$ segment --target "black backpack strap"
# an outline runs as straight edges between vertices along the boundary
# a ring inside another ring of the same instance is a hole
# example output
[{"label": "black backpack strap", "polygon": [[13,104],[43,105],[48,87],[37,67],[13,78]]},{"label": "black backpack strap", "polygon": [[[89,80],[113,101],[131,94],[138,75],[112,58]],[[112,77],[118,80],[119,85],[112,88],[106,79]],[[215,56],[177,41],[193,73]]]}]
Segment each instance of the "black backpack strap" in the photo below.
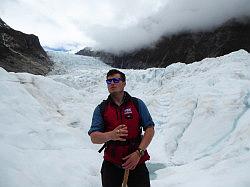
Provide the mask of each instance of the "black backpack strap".
[{"label": "black backpack strap", "polygon": [[106,107],[108,103],[108,101],[107,100],[103,100],[98,106],[99,106],[101,115],[104,120],[104,112]]},{"label": "black backpack strap", "polygon": [[[108,101],[107,100],[103,100],[98,106],[99,106],[101,115],[103,119],[104,122],[104,112],[106,107],[108,103]],[[102,147],[97,151],[100,153],[104,150],[102,149],[105,149],[107,147],[107,143],[108,142],[104,143]]]}]

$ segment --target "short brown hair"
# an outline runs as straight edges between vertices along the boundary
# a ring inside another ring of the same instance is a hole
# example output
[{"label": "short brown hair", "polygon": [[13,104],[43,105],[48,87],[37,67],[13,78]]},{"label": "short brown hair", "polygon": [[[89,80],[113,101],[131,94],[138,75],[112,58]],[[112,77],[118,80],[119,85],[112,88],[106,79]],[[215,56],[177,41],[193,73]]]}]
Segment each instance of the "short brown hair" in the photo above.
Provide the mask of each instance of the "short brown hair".
[{"label": "short brown hair", "polygon": [[116,69],[113,69],[109,70],[109,72],[107,74],[106,78],[108,78],[108,77],[113,75],[116,74],[120,74],[122,81],[125,82],[126,81],[126,77],[124,73]]}]

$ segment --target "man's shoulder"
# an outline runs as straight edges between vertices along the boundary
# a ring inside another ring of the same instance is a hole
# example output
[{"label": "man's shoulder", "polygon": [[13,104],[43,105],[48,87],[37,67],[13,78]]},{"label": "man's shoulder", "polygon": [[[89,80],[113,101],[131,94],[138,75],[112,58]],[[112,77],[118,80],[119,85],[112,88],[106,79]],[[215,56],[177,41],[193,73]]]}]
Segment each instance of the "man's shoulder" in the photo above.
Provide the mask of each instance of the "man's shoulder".
[{"label": "man's shoulder", "polygon": [[134,103],[134,101],[137,102],[139,101],[139,98],[133,96],[132,98],[131,96],[131,99]]},{"label": "man's shoulder", "polygon": [[101,102],[100,103],[97,107],[99,107],[101,111],[105,108],[109,101],[107,99],[105,100],[104,100]]},{"label": "man's shoulder", "polygon": [[138,104],[139,105],[144,104],[143,100],[137,97],[131,97],[131,98],[133,102],[137,102]]},{"label": "man's shoulder", "polygon": [[141,113],[145,108],[146,106],[142,99],[141,99],[137,97],[131,97],[131,99],[135,106],[138,112],[141,114]]},{"label": "man's shoulder", "polygon": [[108,102],[107,98],[106,100],[102,100],[98,105],[98,106],[108,103]]}]

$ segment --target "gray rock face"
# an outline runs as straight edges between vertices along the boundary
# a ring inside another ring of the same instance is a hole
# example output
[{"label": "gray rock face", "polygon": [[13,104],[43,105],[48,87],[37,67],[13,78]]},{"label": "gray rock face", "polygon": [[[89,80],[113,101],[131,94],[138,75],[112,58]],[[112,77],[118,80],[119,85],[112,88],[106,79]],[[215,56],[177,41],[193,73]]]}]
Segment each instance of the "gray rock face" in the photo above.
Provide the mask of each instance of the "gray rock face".
[{"label": "gray rock face", "polygon": [[52,63],[44,50],[41,46],[39,40],[37,36],[30,34],[32,35],[25,34],[19,31],[17,31],[11,28],[0,18],[0,67],[3,67],[5,70],[13,72],[26,72],[34,74],[39,74],[43,75],[47,74],[50,70]]},{"label": "gray rock face", "polygon": [[195,61],[199,61],[205,58],[210,57],[214,57],[221,56],[240,49],[243,49],[250,52],[250,18],[243,18],[240,20],[231,20],[225,23],[219,27],[211,31],[203,32],[198,32],[194,33],[190,32],[181,33],[174,35],[170,37],[163,37],[153,46],[128,53],[117,55],[100,51],[92,51],[89,49],[85,49],[78,52],[77,54],[100,57],[104,62],[114,67],[121,68],[138,68],[161,67],[165,67],[173,63],[180,62],[187,63],[191,63]]}]

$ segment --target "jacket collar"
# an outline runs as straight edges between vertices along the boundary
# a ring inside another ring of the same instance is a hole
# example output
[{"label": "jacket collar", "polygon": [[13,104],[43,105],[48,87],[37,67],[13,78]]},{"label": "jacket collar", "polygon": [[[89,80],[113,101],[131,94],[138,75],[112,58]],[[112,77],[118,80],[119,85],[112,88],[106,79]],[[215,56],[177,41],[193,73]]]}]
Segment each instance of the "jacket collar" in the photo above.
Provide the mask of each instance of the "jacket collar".
[{"label": "jacket collar", "polygon": [[[124,92],[123,103],[120,105],[122,105],[130,101],[131,100],[131,96],[125,91]],[[109,95],[107,100],[112,104],[116,106],[118,105],[113,101],[113,100],[111,96],[112,95]]]}]

